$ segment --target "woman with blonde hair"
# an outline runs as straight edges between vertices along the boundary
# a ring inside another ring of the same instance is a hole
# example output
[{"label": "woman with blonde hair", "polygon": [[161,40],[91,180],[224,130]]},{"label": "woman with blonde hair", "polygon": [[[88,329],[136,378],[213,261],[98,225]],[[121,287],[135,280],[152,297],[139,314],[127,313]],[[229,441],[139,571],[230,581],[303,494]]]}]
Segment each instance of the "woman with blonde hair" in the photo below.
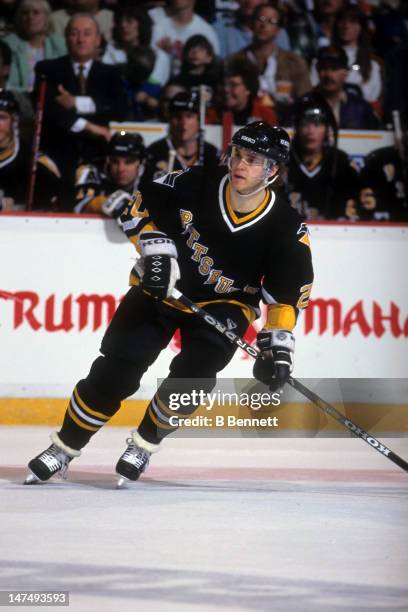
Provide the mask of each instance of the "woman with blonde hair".
[{"label": "woman with blonde hair", "polygon": [[31,91],[34,83],[34,69],[37,62],[46,59],[53,59],[66,54],[66,47],[64,38],[59,34],[50,32],[50,22],[51,8],[47,0],[22,0],[17,9],[15,20],[15,33],[9,34],[5,39],[12,51],[12,61],[8,86],[12,89],[19,91]]}]

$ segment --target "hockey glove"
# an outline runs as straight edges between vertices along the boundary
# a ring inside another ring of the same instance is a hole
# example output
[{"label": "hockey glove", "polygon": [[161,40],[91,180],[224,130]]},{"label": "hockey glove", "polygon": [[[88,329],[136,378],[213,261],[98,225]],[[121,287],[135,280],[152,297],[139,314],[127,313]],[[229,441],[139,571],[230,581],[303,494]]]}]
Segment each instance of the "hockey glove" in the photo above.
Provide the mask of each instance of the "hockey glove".
[{"label": "hockey glove", "polygon": [[179,267],[177,261],[177,250],[174,241],[167,237],[164,233],[158,232],[146,232],[140,239],[140,243],[142,259],[137,268],[142,280],[141,283],[142,288],[155,298],[162,300],[170,296],[180,275]]},{"label": "hockey glove", "polygon": [[104,201],[101,207],[102,212],[106,215],[115,219],[116,219],[122,214],[124,210],[131,200],[132,198],[131,194],[127,193],[126,191],[120,190],[116,190]]},{"label": "hockey glove", "polygon": [[274,329],[272,330],[263,330],[257,334],[257,343],[258,347],[261,352],[261,356],[256,359],[253,370],[253,374],[255,378],[268,386],[273,391],[282,389],[289,378],[293,368],[293,356],[295,345],[295,339],[292,333],[286,330]]}]

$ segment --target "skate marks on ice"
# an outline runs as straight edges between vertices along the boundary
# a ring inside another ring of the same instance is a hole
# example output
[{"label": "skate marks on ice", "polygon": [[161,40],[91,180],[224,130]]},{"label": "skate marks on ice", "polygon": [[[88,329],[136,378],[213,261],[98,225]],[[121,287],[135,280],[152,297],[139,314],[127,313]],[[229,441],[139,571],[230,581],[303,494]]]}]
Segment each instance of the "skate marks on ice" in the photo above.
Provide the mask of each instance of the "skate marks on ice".
[{"label": "skate marks on ice", "polygon": [[[235,572],[199,570],[186,568],[174,569],[125,566],[98,565],[57,562],[48,563],[40,561],[0,561],[0,571],[3,577],[3,584],[10,590],[48,590],[51,584],[53,590],[68,590],[70,594],[70,605],[75,611],[76,603],[80,606],[82,597],[86,597],[88,601],[94,596],[102,606],[99,610],[110,610],[130,601],[138,609],[177,610],[177,606],[191,606],[192,611],[206,608],[285,612],[289,610],[300,610],[304,612],[341,612],[345,610],[397,612],[406,612],[408,603],[408,588],[387,587],[375,585],[358,585],[343,582],[310,580],[299,578],[285,578],[268,575]],[[148,604],[156,604],[152,609]],[[106,606],[100,600],[106,601]]]},{"label": "skate marks on ice", "polygon": [[44,486],[63,487],[67,487],[76,485],[80,485],[104,489],[114,489],[117,476],[114,471],[107,468],[87,468],[80,470],[69,470],[67,479],[63,479],[57,476],[44,483],[24,485],[24,481],[28,473],[27,468],[18,466],[2,466],[0,469],[0,485],[3,489],[5,482],[16,485],[21,485],[27,488],[40,488]]},{"label": "skate marks on ice", "polygon": [[[252,492],[329,494],[357,496],[408,497],[408,478],[404,473],[396,470],[360,470],[284,469],[246,468],[150,467],[148,473],[143,475],[138,482],[126,482],[123,491],[137,491],[146,488],[156,488],[173,490],[184,489],[199,491]],[[67,479],[55,477],[44,483],[27,485],[31,488],[53,487],[66,489],[84,487],[111,490],[117,490],[117,476],[114,471],[106,467],[96,466],[88,466],[81,469],[76,468],[69,470]],[[25,467],[13,466],[2,466],[0,470],[0,489],[7,489],[14,486],[28,487],[23,484],[27,471]]]}]

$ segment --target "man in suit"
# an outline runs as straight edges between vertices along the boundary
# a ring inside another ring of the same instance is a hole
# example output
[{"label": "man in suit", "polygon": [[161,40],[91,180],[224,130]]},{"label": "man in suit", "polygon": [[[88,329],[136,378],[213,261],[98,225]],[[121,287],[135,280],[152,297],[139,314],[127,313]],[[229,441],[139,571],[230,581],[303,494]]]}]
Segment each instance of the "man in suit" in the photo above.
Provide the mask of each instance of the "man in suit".
[{"label": "man in suit", "polygon": [[[67,25],[66,36],[68,55],[56,59],[39,62],[36,67],[36,87],[41,79],[45,78],[47,83],[44,113],[44,127],[42,133],[42,148],[56,160],[62,172],[71,197],[72,193],[69,188],[73,189],[75,169],[80,161],[88,162],[104,154],[104,146],[110,137],[108,125],[111,120],[123,120],[126,110],[126,99],[119,72],[116,67],[105,65],[95,60],[100,43],[99,27],[95,19],[90,15],[78,13],[72,16]],[[73,207],[74,198],[67,207]]]}]

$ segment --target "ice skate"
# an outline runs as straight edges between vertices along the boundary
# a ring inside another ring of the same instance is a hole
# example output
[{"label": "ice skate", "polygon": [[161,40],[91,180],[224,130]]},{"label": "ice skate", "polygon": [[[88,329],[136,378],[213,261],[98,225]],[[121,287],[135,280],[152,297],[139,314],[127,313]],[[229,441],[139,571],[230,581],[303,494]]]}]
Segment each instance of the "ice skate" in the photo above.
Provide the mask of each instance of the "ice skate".
[{"label": "ice skate", "polygon": [[116,471],[119,477],[117,483],[117,488],[122,488],[127,481],[136,481],[149,465],[151,454],[155,452],[159,449],[158,445],[145,441],[136,430],[133,430],[130,437],[126,440],[128,446],[117,462]]},{"label": "ice skate", "polygon": [[29,472],[23,484],[35,484],[47,481],[53,476],[57,475],[66,480],[69,464],[73,458],[80,456],[81,452],[66,446],[60,439],[57,433],[53,432],[50,436],[52,443],[49,447],[30,461],[28,465]]}]

